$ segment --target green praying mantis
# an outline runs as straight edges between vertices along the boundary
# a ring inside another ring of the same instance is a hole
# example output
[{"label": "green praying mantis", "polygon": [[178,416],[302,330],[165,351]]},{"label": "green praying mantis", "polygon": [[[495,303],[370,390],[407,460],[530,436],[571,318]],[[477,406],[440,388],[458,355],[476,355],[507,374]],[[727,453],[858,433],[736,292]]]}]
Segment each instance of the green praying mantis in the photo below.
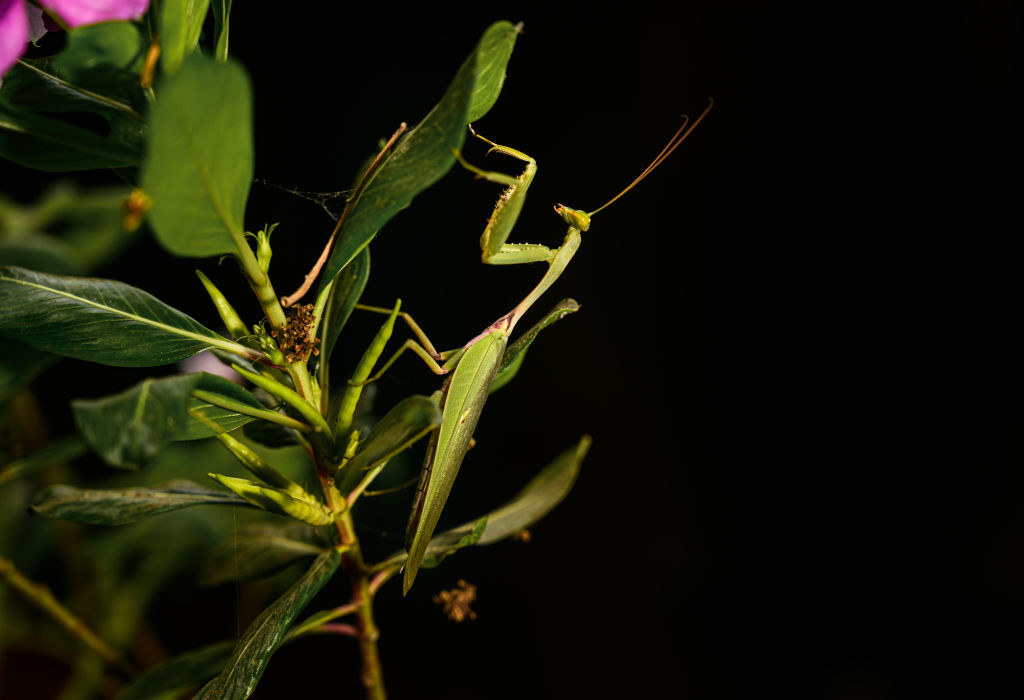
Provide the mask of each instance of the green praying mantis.
[{"label": "green praying mantis", "polygon": [[[432,433],[406,533],[407,558],[404,571],[403,594],[408,592],[422,564],[427,548],[471,441],[485,403],[505,356],[509,338],[518,321],[563,273],[581,244],[581,233],[589,230],[592,217],[624,195],[657,168],[689,135],[711,110],[713,99],[692,124],[686,119],[659,154],[628,186],[599,208],[587,213],[558,203],[554,208],[569,228],[561,246],[554,249],[538,244],[514,244],[507,241],[522,209],[528,189],[537,171],[536,160],[521,151],[497,144],[481,136],[469,125],[470,134],[492,146],[487,153],[497,152],[527,163],[519,176],[483,170],[467,162],[459,152],[454,152],[459,163],[479,178],[506,186],[494,209],[480,240],[484,264],[499,265],[546,262],[548,267],[542,279],[520,303],[458,349],[439,353],[415,323],[409,323],[418,340],[408,339],[375,374],[360,385],[379,379],[406,350],[412,350],[438,375],[449,375],[442,388],[440,427]],[[362,307],[367,310],[391,313],[387,310]]]}]

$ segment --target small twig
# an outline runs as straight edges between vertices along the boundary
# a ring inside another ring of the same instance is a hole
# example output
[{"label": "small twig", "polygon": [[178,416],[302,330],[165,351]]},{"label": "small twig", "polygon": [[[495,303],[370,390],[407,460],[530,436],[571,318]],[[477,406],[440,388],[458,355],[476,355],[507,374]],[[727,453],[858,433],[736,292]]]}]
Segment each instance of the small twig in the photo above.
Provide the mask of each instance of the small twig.
[{"label": "small twig", "polygon": [[16,590],[60,625],[70,634],[78,639],[107,663],[130,674],[134,673],[121,654],[106,643],[81,620],[55,598],[47,586],[33,582],[16,569],[12,562],[0,556],[0,580],[6,579]]},{"label": "small twig", "polygon": [[301,286],[289,296],[282,297],[280,301],[282,306],[288,307],[300,300],[309,290],[326,262],[332,249],[335,238],[345,222],[352,207],[362,193],[374,172],[380,163],[384,155],[391,149],[398,139],[408,128],[406,123],[403,121],[378,154],[364,174],[359,184],[347,202],[346,206],[321,254],[310,272],[306,276]]},{"label": "small twig", "polygon": [[310,634],[337,634],[357,638],[361,635],[355,626],[345,623],[328,623],[309,630]]},{"label": "small twig", "polygon": [[376,573],[370,581],[369,588],[371,594],[375,594],[379,590],[381,586],[400,571],[401,567],[397,566]]}]

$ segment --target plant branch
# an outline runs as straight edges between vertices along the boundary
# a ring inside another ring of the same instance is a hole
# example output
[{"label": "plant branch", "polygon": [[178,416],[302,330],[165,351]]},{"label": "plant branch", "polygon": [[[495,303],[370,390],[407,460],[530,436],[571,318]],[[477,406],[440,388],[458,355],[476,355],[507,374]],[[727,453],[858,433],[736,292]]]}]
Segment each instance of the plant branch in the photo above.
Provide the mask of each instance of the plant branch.
[{"label": "plant branch", "polygon": [[406,123],[402,122],[363,175],[355,191],[347,201],[346,206],[338,220],[333,231],[320,256],[298,289],[290,295],[280,299],[281,306],[287,307],[297,302],[308,292],[323,266],[327,261],[337,235],[346,221],[348,215],[372,177],[384,156],[390,150],[400,137],[408,128]]},{"label": "plant branch", "polygon": [[135,673],[120,653],[111,647],[94,632],[84,622],[65,607],[54,597],[47,586],[33,582],[16,569],[12,562],[0,556],[0,580],[6,579],[12,587],[49,616],[70,634],[103,659],[106,663],[130,674]]}]

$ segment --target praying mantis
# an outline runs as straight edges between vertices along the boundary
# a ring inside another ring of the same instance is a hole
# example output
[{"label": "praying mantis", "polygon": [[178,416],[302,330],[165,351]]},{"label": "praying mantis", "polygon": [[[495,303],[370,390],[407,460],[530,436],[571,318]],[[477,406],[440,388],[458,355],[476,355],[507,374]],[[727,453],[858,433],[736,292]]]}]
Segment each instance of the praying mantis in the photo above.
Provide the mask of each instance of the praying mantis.
[{"label": "praying mantis", "polygon": [[692,125],[687,118],[662,150],[632,183],[599,208],[587,213],[558,203],[553,209],[569,227],[561,246],[554,249],[538,244],[512,244],[507,241],[522,209],[528,189],[537,171],[536,160],[521,151],[497,144],[481,136],[469,125],[470,134],[492,146],[487,153],[497,152],[527,163],[519,176],[483,170],[467,162],[459,152],[453,151],[459,163],[479,178],[506,186],[494,209],[480,240],[484,264],[499,265],[547,262],[548,268],[534,289],[512,309],[458,349],[439,354],[416,324],[410,324],[419,341],[409,338],[367,383],[375,381],[407,350],[412,350],[438,375],[449,375],[442,388],[440,427],[432,433],[406,533],[407,557],[403,580],[403,594],[408,592],[422,564],[429,542],[471,441],[483,408],[504,358],[510,335],[520,319],[563,273],[581,244],[581,234],[589,230],[593,216],[617,200],[650,174],[682,143],[711,110],[713,99]]}]

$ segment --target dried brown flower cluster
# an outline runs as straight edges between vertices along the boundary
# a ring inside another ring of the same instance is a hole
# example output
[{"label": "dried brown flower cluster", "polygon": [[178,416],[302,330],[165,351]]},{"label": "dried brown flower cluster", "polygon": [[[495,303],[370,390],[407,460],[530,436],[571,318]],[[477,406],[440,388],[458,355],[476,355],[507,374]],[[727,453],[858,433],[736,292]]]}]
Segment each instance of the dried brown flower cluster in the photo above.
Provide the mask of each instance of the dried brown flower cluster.
[{"label": "dried brown flower cluster", "polygon": [[432,599],[434,603],[442,606],[443,613],[450,619],[456,622],[462,622],[468,619],[477,619],[477,614],[470,608],[476,597],[476,586],[469,584],[464,580],[457,581],[457,587],[449,591],[442,591]]},{"label": "dried brown flower cluster", "polygon": [[287,322],[285,326],[278,331],[271,331],[271,335],[276,339],[279,348],[288,362],[303,361],[307,359],[310,353],[319,354],[317,346],[319,339],[310,338],[309,331],[314,318],[312,303],[289,306],[286,312]]}]

